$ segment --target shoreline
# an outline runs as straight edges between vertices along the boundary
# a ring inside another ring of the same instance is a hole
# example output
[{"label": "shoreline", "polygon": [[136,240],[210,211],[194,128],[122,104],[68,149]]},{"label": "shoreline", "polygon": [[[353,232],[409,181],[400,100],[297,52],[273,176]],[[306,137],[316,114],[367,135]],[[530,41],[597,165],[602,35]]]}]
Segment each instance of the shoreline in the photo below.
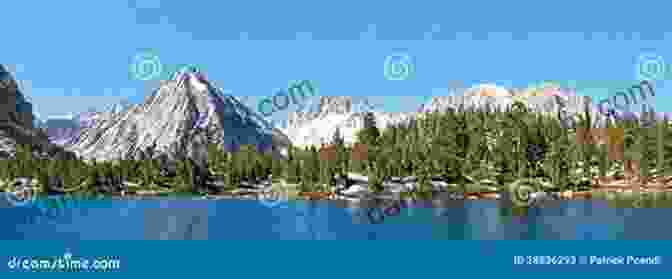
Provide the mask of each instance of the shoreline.
[{"label": "shoreline", "polygon": [[[230,193],[208,194],[200,196],[191,194],[155,192],[145,191],[142,193],[138,193],[122,195],[106,195],[107,197],[120,198],[153,197],[198,197],[205,200],[236,199],[234,200],[264,200],[264,193],[244,192],[246,193]],[[577,200],[592,199],[600,194],[609,193],[621,193],[625,194],[648,193],[671,193],[672,197],[672,189],[640,189],[609,187],[605,187],[588,191],[578,191],[548,192],[557,194],[563,200]],[[309,200],[313,201],[320,200],[332,200],[336,201],[347,200],[368,200],[372,199],[389,200],[410,199],[419,201],[426,200],[432,200],[436,198],[390,197],[389,195],[382,197],[371,196],[361,197],[353,197],[338,195],[333,192],[307,192],[301,193],[287,200]],[[501,192],[489,191],[487,192],[469,192],[464,195],[464,198],[448,198],[452,200],[501,200]],[[452,192],[444,191],[446,192],[437,192],[432,195],[439,195]]]},{"label": "shoreline", "polygon": [[[462,193],[458,191],[447,191],[443,190],[430,193],[421,194],[417,195],[411,192],[400,192],[370,193],[359,196],[340,195],[336,192],[322,191],[301,192],[290,184],[285,184],[282,186],[278,185],[269,190],[236,189],[223,191],[218,193],[208,193],[198,194],[168,190],[138,190],[125,191],[108,194],[98,194],[102,197],[126,199],[149,197],[165,198],[176,197],[188,197],[209,200],[216,200],[225,199],[269,201],[276,200],[332,200],[336,201],[349,200],[397,200],[410,199],[419,201],[440,199],[443,194],[457,194],[443,197],[443,199],[454,200],[502,200],[501,194],[512,193],[508,191],[483,191]],[[548,191],[544,193],[550,194],[560,200],[579,200],[592,199],[606,193],[639,194],[646,193],[653,194],[668,193],[672,199],[672,177],[652,177],[646,180],[639,180],[608,177],[593,177],[592,189],[583,191]],[[0,189],[0,193],[11,193],[6,189]],[[81,194],[87,197],[86,193],[72,192],[76,195]],[[54,196],[67,196],[70,194],[57,194]],[[44,194],[38,193],[38,197]]]}]

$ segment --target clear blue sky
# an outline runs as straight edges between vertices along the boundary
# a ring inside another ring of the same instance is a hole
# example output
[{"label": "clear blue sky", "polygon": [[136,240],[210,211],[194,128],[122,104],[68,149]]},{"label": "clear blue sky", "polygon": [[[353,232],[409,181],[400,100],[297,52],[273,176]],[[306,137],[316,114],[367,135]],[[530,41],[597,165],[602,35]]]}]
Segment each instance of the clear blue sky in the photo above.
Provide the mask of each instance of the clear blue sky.
[{"label": "clear blue sky", "polygon": [[[669,1],[650,2],[640,1],[623,4],[616,2],[564,1],[551,4],[547,1],[516,1],[514,6],[505,1],[470,1],[466,2],[444,1],[440,4],[417,1],[303,1],[125,1],[44,1],[24,0],[2,3],[3,41],[0,47],[3,63],[14,64],[28,96],[42,116],[84,111],[89,107],[102,108],[124,97],[138,104],[156,83],[133,80],[129,72],[133,56],[144,49],[153,49],[167,70],[178,64],[195,64],[201,66],[216,83],[236,95],[249,95],[248,103],[255,107],[259,98],[272,95],[293,80],[312,80],[322,95],[378,96],[371,99],[391,110],[414,110],[425,96],[446,94],[448,86],[457,81],[468,85],[482,82],[519,86],[545,80],[576,80],[580,85],[595,84],[599,88],[585,92],[599,99],[635,83],[635,59],[643,52],[655,52],[672,62],[669,16]],[[401,50],[414,58],[414,71],[409,79],[401,81],[386,80],[383,75],[383,62],[388,55]],[[669,92],[662,83],[658,83],[658,109],[668,111]],[[287,113],[277,113],[275,117],[282,118]]]}]

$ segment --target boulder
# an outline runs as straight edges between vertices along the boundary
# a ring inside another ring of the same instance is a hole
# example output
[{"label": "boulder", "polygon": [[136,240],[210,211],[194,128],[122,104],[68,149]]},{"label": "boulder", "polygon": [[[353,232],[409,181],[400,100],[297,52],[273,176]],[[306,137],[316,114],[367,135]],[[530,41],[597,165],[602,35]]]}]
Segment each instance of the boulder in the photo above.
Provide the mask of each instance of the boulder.
[{"label": "boulder", "polygon": [[372,194],[372,192],[369,188],[368,185],[356,184],[355,184],[344,190],[340,193],[346,196],[355,197],[363,197],[368,196]]}]

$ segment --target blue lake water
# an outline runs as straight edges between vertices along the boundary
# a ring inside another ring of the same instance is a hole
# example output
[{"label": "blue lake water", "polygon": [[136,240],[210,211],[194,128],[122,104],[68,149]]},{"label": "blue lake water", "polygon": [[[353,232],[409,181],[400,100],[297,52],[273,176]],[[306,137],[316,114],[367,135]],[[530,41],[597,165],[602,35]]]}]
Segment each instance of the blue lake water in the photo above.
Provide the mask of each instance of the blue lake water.
[{"label": "blue lake water", "polygon": [[523,216],[511,215],[511,209],[502,208],[497,201],[451,201],[438,206],[430,202],[403,204],[400,208],[361,206],[331,201],[296,201],[269,208],[256,201],[234,200],[213,201],[167,198],[150,200],[65,200],[60,208],[49,207],[46,200],[39,200],[29,206],[19,207],[5,206],[0,208],[3,224],[0,230],[0,240],[57,240],[64,241],[93,240],[194,239],[241,240],[388,240],[467,239],[475,240],[518,239],[562,240],[567,239],[669,239],[672,235],[672,228],[666,221],[672,210],[665,208],[616,208],[599,201],[565,201],[542,208],[532,208]]}]

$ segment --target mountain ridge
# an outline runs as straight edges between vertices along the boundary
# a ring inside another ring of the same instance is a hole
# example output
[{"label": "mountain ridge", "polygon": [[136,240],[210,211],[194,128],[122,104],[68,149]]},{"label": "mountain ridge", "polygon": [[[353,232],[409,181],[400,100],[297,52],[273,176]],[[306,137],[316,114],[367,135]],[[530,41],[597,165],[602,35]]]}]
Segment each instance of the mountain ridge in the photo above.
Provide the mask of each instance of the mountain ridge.
[{"label": "mountain ridge", "polygon": [[[287,146],[286,139],[259,115],[232,96],[224,94],[197,72],[194,71],[177,75],[176,80],[165,81],[161,83],[160,87],[147,96],[143,104],[132,106],[127,110],[96,123],[93,127],[83,129],[82,133],[75,143],[66,147],[84,158],[106,160],[122,158],[136,158],[141,151],[154,146],[157,153],[169,153],[174,155],[190,153],[195,141],[213,143],[228,149],[233,149],[242,144],[255,144],[261,152],[270,151],[276,156],[281,156],[281,150]],[[196,141],[194,137],[201,137]]]},{"label": "mountain ridge", "polygon": [[69,158],[75,158],[75,154],[68,152],[59,146],[50,143],[47,134],[36,126],[31,103],[27,102],[12,74],[7,71],[4,65],[0,64],[0,98],[3,98],[0,102],[0,159],[9,159],[15,157],[18,145],[31,145],[33,157],[40,159]]},{"label": "mountain ridge", "polygon": [[457,109],[461,106],[465,109],[475,109],[498,108],[503,110],[513,105],[516,101],[520,101],[527,105],[529,110],[533,112],[548,114],[557,114],[561,109],[566,110],[570,118],[576,119],[577,115],[584,111],[585,106],[589,106],[595,116],[593,121],[597,125],[603,125],[606,118],[598,113],[597,109],[593,106],[590,97],[574,95],[571,90],[550,85],[540,89],[530,90],[503,87],[493,84],[484,83],[473,86],[455,94],[442,96],[434,96],[416,111],[406,112],[386,112],[379,108],[373,108],[365,98],[358,103],[353,103],[354,96],[320,96],[318,110],[308,112],[302,111],[290,113],[287,127],[282,129],[295,145],[302,147],[317,146],[327,143],[331,140],[334,133],[338,129],[346,144],[351,145],[356,141],[356,134],[358,130],[364,127],[364,116],[366,112],[372,112],[376,119],[376,126],[380,129],[410,121],[425,113],[433,111],[443,111],[447,109]]}]

